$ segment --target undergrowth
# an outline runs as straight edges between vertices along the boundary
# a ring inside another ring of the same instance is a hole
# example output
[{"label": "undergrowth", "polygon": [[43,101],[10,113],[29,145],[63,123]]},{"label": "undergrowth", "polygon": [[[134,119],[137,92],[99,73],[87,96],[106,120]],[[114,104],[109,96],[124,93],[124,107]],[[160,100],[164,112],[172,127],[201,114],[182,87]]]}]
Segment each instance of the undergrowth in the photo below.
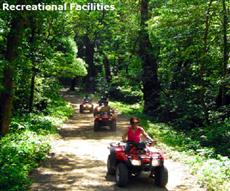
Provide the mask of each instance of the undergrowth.
[{"label": "undergrowth", "polygon": [[59,97],[51,103],[48,106],[45,112],[36,114],[34,113],[25,115],[17,114],[13,117],[10,127],[10,132],[5,136],[1,138],[0,143],[0,191],[23,191],[28,190],[32,180],[29,179],[29,174],[31,170],[38,166],[39,162],[44,159],[50,148],[49,141],[50,135],[55,135],[57,125],[59,125],[65,120],[73,113],[73,109],[68,105],[66,103],[63,99]]}]

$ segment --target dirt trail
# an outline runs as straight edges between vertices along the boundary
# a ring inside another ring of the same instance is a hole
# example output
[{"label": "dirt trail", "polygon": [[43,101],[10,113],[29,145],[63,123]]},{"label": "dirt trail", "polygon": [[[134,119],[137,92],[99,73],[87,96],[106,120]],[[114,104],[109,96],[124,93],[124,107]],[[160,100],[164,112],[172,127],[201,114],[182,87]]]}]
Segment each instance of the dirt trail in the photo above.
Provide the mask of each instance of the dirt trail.
[{"label": "dirt trail", "polygon": [[165,164],[169,171],[169,181],[166,188],[162,188],[156,187],[151,179],[145,177],[145,174],[136,179],[131,180],[126,188],[120,188],[115,185],[114,177],[106,175],[106,162],[109,150],[107,148],[110,142],[120,141],[123,130],[128,126],[128,119],[123,116],[118,116],[117,127],[117,132],[112,132],[108,131],[96,132],[93,131],[93,118],[92,114],[79,114],[79,100],[73,95],[65,95],[66,99],[76,108],[76,112],[73,117],[66,122],[60,129],[59,131],[61,138],[52,141],[52,148],[48,157],[31,175],[33,182],[31,187],[31,191],[124,191],[122,190],[131,191],[202,191],[206,190],[199,187],[194,177],[188,173],[188,167],[178,162],[167,160]]}]

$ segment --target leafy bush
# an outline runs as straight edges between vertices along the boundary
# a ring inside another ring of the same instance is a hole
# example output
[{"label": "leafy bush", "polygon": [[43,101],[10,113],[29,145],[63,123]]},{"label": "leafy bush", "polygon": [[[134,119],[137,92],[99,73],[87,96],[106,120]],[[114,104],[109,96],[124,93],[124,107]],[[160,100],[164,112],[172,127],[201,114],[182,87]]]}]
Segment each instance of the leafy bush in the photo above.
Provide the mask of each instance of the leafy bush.
[{"label": "leafy bush", "polygon": [[142,99],[142,94],[141,92],[137,90],[133,90],[129,88],[130,89],[119,87],[111,89],[110,90],[109,92],[111,96],[112,97],[115,99],[123,102],[132,104],[133,103],[137,103],[141,101]]},{"label": "leafy bush", "polygon": [[57,132],[56,131],[56,128],[55,128],[53,123],[45,116],[41,114],[39,115],[33,114],[29,114],[31,115],[19,116],[13,118],[11,123],[10,132],[19,133],[24,131],[27,130],[33,131],[39,134],[43,134],[44,135]]},{"label": "leafy bush", "polygon": [[73,113],[73,109],[60,97],[56,97],[53,102],[50,102],[44,114],[44,113],[35,114],[35,113],[24,115],[18,114],[14,116],[12,120],[10,129],[10,133],[8,134],[0,140],[0,191],[23,191],[28,190],[29,186],[31,182],[28,176],[29,172],[38,165],[39,161],[43,160],[50,148],[50,146],[47,140],[47,135],[51,134],[56,133],[56,128],[55,126],[59,125]]},{"label": "leafy bush", "polygon": [[223,122],[219,122],[202,128],[197,128],[191,131],[191,135],[193,138],[194,139],[198,139],[201,144],[202,145],[208,147],[212,146],[215,150],[215,152],[223,155],[230,156],[230,130],[229,132],[230,126],[230,118],[227,118],[229,119],[225,119]]},{"label": "leafy bush", "polygon": [[229,169],[230,164],[230,160],[226,157],[220,157],[217,159],[205,159],[200,163],[200,167],[198,171],[196,173],[200,181],[207,186],[208,190],[212,191],[219,190],[217,191],[221,190],[225,191],[229,189],[230,185],[230,180],[229,182],[230,176],[230,167]]},{"label": "leafy bush", "polygon": [[142,100],[143,94],[138,84],[136,84],[137,79],[135,79],[131,80],[131,82],[126,79],[123,79],[122,77],[120,78],[114,78],[110,88],[109,91],[110,94],[113,99],[117,100],[122,102],[131,104],[138,103]]},{"label": "leafy bush", "polygon": [[27,130],[20,133],[12,133],[7,135],[1,139],[0,146],[0,190],[7,190],[11,191],[16,190],[14,191],[26,190],[30,183],[30,181],[28,178],[28,174],[33,168],[37,166],[37,163],[45,157],[50,147],[47,141],[46,142],[44,137],[40,136],[33,132]]},{"label": "leafy bush", "polygon": [[73,114],[74,110],[70,105],[65,102],[63,98],[62,98],[59,97],[54,100],[48,106],[46,110],[46,112],[48,112],[51,116],[61,118],[63,120],[67,119],[69,117]]}]

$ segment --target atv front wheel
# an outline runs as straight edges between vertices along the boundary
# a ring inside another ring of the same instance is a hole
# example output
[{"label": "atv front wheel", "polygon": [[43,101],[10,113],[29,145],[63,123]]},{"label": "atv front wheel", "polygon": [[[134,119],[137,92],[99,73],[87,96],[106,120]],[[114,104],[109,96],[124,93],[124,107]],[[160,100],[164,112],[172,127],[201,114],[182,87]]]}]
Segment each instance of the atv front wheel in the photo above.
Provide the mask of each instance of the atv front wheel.
[{"label": "atv front wheel", "polygon": [[111,131],[116,131],[116,121],[113,121],[111,125],[110,124]]},{"label": "atv front wheel", "polygon": [[168,181],[168,171],[166,167],[162,166],[158,167],[157,167],[155,171],[155,183],[156,185],[161,187],[165,187]]},{"label": "atv front wheel", "polygon": [[80,106],[79,112],[82,113],[83,113],[83,108]]},{"label": "atv front wheel", "polygon": [[125,164],[121,163],[119,163],[116,168],[116,182],[119,187],[123,187],[127,185],[128,181],[128,177],[129,175],[128,170]]},{"label": "atv front wheel", "polygon": [[99,131],[99,124],[96,120],[94,123],[94,131]]},{"label": "atv front wheel", "polygon": [[107,173],[110,175],[115,175],[116,170],[115,169],[115,164],[116,162],[115,153],[113,152],[109,154],[107,161]]}]

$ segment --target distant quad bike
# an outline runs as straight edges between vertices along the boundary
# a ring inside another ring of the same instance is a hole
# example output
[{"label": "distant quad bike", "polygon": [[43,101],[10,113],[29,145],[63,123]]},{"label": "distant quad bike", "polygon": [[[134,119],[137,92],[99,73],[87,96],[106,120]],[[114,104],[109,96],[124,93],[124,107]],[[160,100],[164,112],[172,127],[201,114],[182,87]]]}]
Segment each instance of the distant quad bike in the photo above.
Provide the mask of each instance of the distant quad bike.
[{"label": "distant quad bike", "polygon": [[104,112],[100,113],[96,113],[95,115],[94,122],[94,131],[98,131],[102,129],[102,127],[109,126],[111,131],[116,131],[116,117],[114,113],[110,112]]},{"label": "distant quad bike", "polygon": [[87,111],[91,113],[93,113],[94,109],[93,104],[89,101],[83,101],[80,105],[80,110],[79,108],[80,113],[85,113],[83,112]]},{"label": "distant quad bike", "polygon": [[150,178],[155,178],[155,184],[160,187],[165,187],[168,181],[168,171],[164,164],[164,158],[160,151],[156,150],[157,151],[151,151],[149,145],[152,143],[148,142],[142,143],[135,144],[137,143],[130,143],[130,147],[129,151],[125,150],[125,142],[120,142],[118,143],[111,143],[109,149],[110,149],[110,153],[108,157],[107,164],[107,173],[111,175],[115,175],[116,184],[120,187],[123,187],[127,185],[130,178],[140,175],[142,171],[146,171],[150,173]]}]

